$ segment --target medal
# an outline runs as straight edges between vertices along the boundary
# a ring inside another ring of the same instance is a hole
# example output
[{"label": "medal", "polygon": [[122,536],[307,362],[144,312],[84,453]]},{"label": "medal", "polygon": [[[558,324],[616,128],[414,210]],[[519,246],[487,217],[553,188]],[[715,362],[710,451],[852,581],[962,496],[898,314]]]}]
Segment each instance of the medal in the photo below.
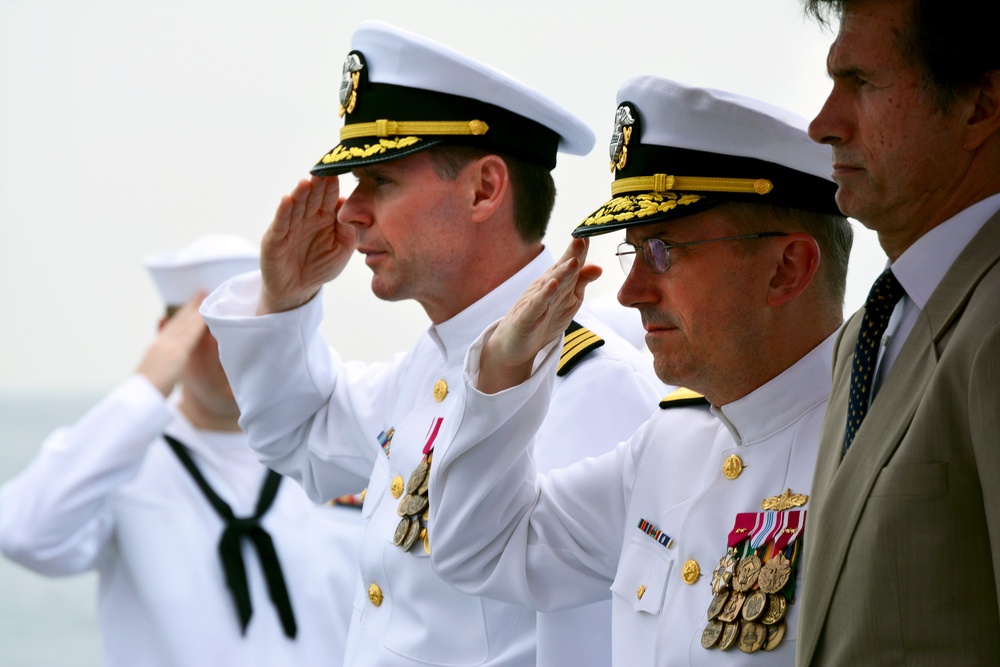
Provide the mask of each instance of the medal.
[{"label": "medal", "polygon": [[730,549],[720,560],[717,568],[713,572],[713,576],[711,584],[713,593],[717,594],[728,589],[733,575],[733,569],[736,561],[733,549]]},{"label": "medal", "polygon": [[747,596],[742,608],[741,613],[743,618],[748,621],[757,621],[764,613],[768,600],[767,595],[759,590],[755,590]]},{"label": "medal", "polygon": [[763,648],[764,651],[770,651],[775,649],[781,642],[785,634],[786,626],[784,622],[783,622],[770,626],[766,626],[766,631],[767,629],[765,644]]},{"label": "medal", "polygon": [[708,609],[708,620],[714,620],[720,615],[730,595],[730,591],[726,589],[715,595]]},{"label": "medal", "polygon": [[409,551],[417,540],[422,529],[419,521],[411,521],[409,525],[404,539],[401,545],[404,551]]},{"label": "medal", "polygon": [[754,622],[747,621],[742,624],[739,635],[739,649],[746,653],[752,653],[758,651],[764,646],[767,636],[767,632],[764,625]]},{"label": "medal", "polygon": [[707,610],[708,624],[703,631],[702,644],[706,649],[726,650],[737,644],[744,653],[773,650],[780,644],[787,630],[785,619],[788,606],[794,598],[795,569],[801,545],[800,537],[804,527],[806,510],[792,509],[804,504],[809,497],[792,493],[789,488],[783,495],[762,500],[763,512],[737,514],[733,527],[728,536],[727,551],[713,571],[710,584],[713,596]]},{"label": "medal", "polygon": [[776,594],[769,594],[768,597],[767,611],[760,620],[764,625],[769,626],[776,624],[784,618],[787,607],[787,602],[784,596]]},{"label": "medal", "polygon": [[740,627],[738,623],[724,623],[723,630],[718,642],[718,649],[724,651],[730,649],[735,643],[739,635]]},{"label": "medal", "polygon": [[429,476],[429,464],[426,457],[424,457],[412,473],[406,487],[406,491],[409,495],[415,493],[420,486]]},{"label": "medal", "polygon": [[422,541],[424,550],[429,555],[430,545],[427,524],[429,515],[428,482],[434,441],[440,430],[444,418],[438,417],[432,420],[423,450],[423,457],[411,474],[405,488],[407,493],[400,500],[397,511],[402,518],[395,531],[393,538],[393,544],[400,547],[405,551],[409,551],[418,540]]},{"label": "medal", "polygon": [[756,554],[753,553],[741,559],[736,568],[736,572],[732,582],[733,589],[741,592],[750,590],[756,584],[762,565],[759,557]]},{"label": "medal", "polygon": [[791,568],[789,560],[780,552],[768,560],[763,566],[758,577],[758,583],[760,590],[765,593],[772,594],[778,593],[789,581],[791,573]]},{"label": "medal", "polygon": [[723,608],[722,612],[718,615],[718,620],[728,622],[732,622],[736,621],[740,613],[746,597],[744,593],[736,591],[732,593]]},{"label": "medal", "polygon": [[723,627],[723,623],[717,620],[713,621],[710,621],[704,630],[701,639],[701,645],[706,649],[711,648],[717,644],[722,633]]},{"label": "medal", "polygon": [[409,529],[410,523],[411,523],[409,517],[403,516],[398,524],[393,537],[393,544],[400,547],[403,543]]}]

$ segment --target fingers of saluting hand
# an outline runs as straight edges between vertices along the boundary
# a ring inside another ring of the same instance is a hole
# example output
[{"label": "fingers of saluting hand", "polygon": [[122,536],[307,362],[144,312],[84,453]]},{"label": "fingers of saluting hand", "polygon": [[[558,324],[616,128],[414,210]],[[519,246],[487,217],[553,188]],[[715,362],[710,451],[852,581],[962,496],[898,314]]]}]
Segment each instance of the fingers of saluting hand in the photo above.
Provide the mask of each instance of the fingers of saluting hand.
[{"label": "fingers of saluting hand", "polygon": [[581,306],[586,285],[598,278],[602,271],[598,266],[585,264],[589,243],[584,239],[574,239],[558,262],[543,275],[538,284],[539,289],[532,299],[532,304],[524,316],[534,315],[540,322],[542,318],[548,318],[549,332],[553,338],[564,329]]},{"label": "fingers of saluting hand", "polygon": [[598,267],[583,264],[586,254],[586,241],[575,239],[571,246],[559,261],[529,287],[501,323],[494,335],[498,337],[497,349],[505,363],[527,363],[547,344],[563,332],[581,305],[585,286],[599,276],[602,270]]},{"label": "fingers of saluting hand", "polygon": [[282,198],[276,211],[274,220],[271,226],[271,232],[279,238],[284,237],[292,226],[302,226],[325,225],[335,218],[340,204],[339,195],[339,180],[335,177],[323,178],[314,176],[309,179],[301,179],[291,193]]},{"label": "fingers of saluting hand", "polygon": [[480,358],[478,389],[486,393],[494,393],[514,386],[528,379],[536,355],[549,343],[561,336],[581,305],[585,286],[600,276],[600,267],[585,264],[587,241],[578,239],[573,241],[561,259],[530,286],[501,321],[484,344]]}]

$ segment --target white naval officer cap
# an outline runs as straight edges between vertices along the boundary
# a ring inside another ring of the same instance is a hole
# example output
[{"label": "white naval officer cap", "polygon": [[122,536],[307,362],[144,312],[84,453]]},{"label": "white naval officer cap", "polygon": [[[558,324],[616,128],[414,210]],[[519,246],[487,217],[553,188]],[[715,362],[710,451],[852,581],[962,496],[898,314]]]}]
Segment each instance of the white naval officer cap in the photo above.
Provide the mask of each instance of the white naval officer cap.
[{"label": "white naval officer cap", "polygon": [[524,159],[551,170],[555,166],[557,151],[585,156],[596,142],[593,132],[579,119],[547,97],[506,74],[426,38],[381,22],[367,21],[356,27],[343,69],[340,90],[340,115],[345,118],[338,145],[326,153],[310,173],[320,176],[338,175],[358,166],[396,159],[444,142],[475,146]]},{"label": "white naval officer cap", "polygon": [[831,180],[832,148],[813,142],[807,134],[808,121],[792,112],[756,99],[718,90],[701,88],[654,76],[641,76],[628,79],[618,90],[613,132],[609,147],[610,167],[615,176],[611,189],[612,198],[583,221],[572,233],[577,237],[593,236],[632,226],[660,222],[702,212],[711,207],[730,201],[779,206],[841,216],[834,197],[838,186]]},{"label": "white naval officer cap", "polygon": [[182,248],[163,251],[149,256],[143,262],[166,306],[179,306],[190,300],[200,290],[210,292],[230,278],[259,268],[259,248],[239,235],[215,233],[204,236]]}]

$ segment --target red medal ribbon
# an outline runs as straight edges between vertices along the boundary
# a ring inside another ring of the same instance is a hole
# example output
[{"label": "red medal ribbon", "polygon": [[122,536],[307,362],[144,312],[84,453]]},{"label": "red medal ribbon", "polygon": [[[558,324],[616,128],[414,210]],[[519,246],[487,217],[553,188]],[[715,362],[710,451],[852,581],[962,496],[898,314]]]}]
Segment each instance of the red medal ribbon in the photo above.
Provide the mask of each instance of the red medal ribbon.
[{"label": "red medal ribbon", "polygon": [[430,453],[433,448],[433,444],[439,432],[443,420],[442,416],[432,419],[427,436],[427,439],[422,451],[425,456]]},{"label": "red medal ribbon", "polygon": [[734,548],[750,537],[754,529],[757,518],[757,513],[738,513],[735,520],[734,526],[728,537],[728,547]]},{"label": "red medal ribbon", "polygon": [[806,510],[788,510],[783,512],[784,516],[780,530],[775,537],[775,542],[774,547],[775,551],[782,551],[794,542],[799,536],[804,528],[805,520]]}]

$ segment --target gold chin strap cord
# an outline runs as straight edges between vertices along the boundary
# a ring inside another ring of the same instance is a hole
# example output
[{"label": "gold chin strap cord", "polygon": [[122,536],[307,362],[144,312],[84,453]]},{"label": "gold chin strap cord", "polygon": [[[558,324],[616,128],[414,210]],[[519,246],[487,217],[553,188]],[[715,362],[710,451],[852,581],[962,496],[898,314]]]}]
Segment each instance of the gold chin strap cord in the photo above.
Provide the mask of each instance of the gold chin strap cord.
[{"label": "gold chin strap cord", "polygon": [[340,132],[340,141],[364,137],[385,137],[401,135],[439,135],[462,136],[477,136],[485,134],[489,129],[488,125],[481,120],[459,121],[396,121],[384,119],[380,119],[373,122],[345,125]]},{"label": "gold chin strap cord", "polygon": [[678,191],[695,191],[741,193],[765,195],[773,189],[773,184],[768,179],[752,179],[678,176],[663,174],[655,174],[651,176],[635,177],[615,180],[611,187],[612,197],[629,192],[650,191],[655,192]]}]

